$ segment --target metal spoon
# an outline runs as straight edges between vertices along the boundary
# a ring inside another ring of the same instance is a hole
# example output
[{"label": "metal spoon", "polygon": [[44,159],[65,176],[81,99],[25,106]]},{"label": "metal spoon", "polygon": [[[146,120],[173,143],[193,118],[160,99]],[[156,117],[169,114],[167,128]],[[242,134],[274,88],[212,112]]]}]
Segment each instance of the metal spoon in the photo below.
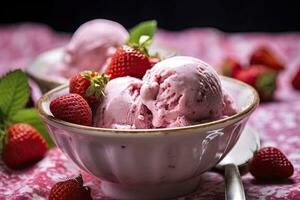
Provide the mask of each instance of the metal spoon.
[{"label": "metal spoon", "polygon": [[225,158],[220,162],[218,164],[215,168],[219,170],[225,171],[225,200],[246,200],[243,186],[239,170],[240,170],[246,167],[249,161],[253,156],[253,155],[260,147],[260,142],[258,132],[254,129],[248,125],[247,125],[241,135],[238,141],[231,151],[227,154]]}]

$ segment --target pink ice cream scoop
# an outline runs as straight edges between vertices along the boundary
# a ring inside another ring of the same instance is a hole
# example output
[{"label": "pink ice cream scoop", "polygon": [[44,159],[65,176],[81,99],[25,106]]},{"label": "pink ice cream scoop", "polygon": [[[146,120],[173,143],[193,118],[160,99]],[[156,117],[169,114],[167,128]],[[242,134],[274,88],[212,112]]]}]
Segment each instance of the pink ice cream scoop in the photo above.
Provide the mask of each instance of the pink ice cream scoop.
[{"label": "pink ice cream scoop", "polygon": [[91,69],[100,70],[109,57],[114,53],[117,47],[125,43],[128,37],[128,32],[123,26],[116,22],[108,20],[102,19],[98,19],[87,22],[80,26],[74,34],[71,40],[67,45],[64,50],[63,62],[67,66],[71,68],[76,68],[77,72],[82,70]]},{"label": "pink ice cream scoop", "polygon": [[220,80],[215,70],[211,66],[196,58],[181,56],[176,56],[165,60],[156,64],[150,71],[149,69],[143,78],[143,84],[140,92],[142,103],[146,105],[153,115],[152,123],[154,128],[175,127],[184,126],[199,123],[203,120],[212,120],[220,118],[222,115],[224,103],[223,98],[223,94]]},{"label": "pink ice cream scoop", "polygon": [[223,88],[223,106],[222,115],[223,119],[225,117],[231,116],[237,113],[237,109],[236,105],[233,100],[229,93]]},{"label": "pink ice cream scoop", "polygon": [[142,104],[140,96],[140,89],[143,82],[139,79],[131,77],[121,77],[109,81],[105,88],[105,96],[100,104],[97,108],[94,113],[94,126],[98,127],[109,128],[124,129],[141,128],[152,128],[151,124],[152,120],[152,116],[150,112],[145,105]]}]

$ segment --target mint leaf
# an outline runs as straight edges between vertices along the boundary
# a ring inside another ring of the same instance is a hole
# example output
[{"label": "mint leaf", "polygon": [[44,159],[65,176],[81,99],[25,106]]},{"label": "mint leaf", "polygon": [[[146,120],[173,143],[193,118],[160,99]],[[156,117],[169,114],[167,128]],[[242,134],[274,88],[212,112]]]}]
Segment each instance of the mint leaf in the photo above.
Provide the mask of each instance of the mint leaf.
[{"label": "mint leaf", "polygon": [[0,89],[1,93],[0,98],[0,109],[3,116],[1,117],[7,118],[11,117],[19,110],[23,108],[26,104],[29,98],[29,88],[27,80],[27,75],[26,77],[25,73],[20,70],[16,70],[11,72],[10,72],[0,79]]},{"label": "mint leaf", "polygon": [[2,124],[3,126],[5,118],[5,117],[1,109],[0,110],[0,129]]},{"label": "mint leaf", "polygon": [[41,134],[46,141],[48,145],[49,148],[51,148],[55,146],[50,136],[49,135],[47,130],[43,122],[34,108],[29,108],[31,109],[25,109],[19,110],[11,119],[11,121],[14,125],[14,123],[27,123],[31,125],[37,129]]},{"label": "mint leaf", "polygon": [[139,44],[139,40],[141,36],[145,35],[150,37],[150,39],[152,39],[156,31],[157,27],[157,22],[154,20],[149,20],[151,21],[146,21],[141,23],[137,25],[131,29],[129,35],[128,44],[134,45],[138,45]]}]

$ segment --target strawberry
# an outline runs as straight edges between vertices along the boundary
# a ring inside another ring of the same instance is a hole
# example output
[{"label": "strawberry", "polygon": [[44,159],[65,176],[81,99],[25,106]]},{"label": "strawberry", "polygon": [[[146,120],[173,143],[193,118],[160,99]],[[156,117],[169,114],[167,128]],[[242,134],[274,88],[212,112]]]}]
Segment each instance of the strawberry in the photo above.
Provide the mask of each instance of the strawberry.
[{"label": "strawberry", "polygon": [[42,159],[47,151],[47,146],[46,142],[42,137],[38,131],[29,124],[22,123],[18,123],[11,126],[7,129],[7,137],[2,156],[4,162],[11,168],[23,168]]},{"label": "strawberry", "polygon": [[105,86],[109,79],[108,75],[102,74],[98,74],[97,72],[93,71],[86,71],[79,73],[74,76],[70,79],[69,88],[69,92],[78,94],[84,98],[88,103],[91,107],[94,104],[104,95],[103,90]]},{"label": "strawberry", "polygon": [[261,180],[274,180],[287,178],[293,175],[294,169],[292,164],[280,150],[276,148],[272,147],[265,147],[267,148],[263,148],[256,153],[255,154],[252,160],[249,165],[249,170],[250,172],[256,179]]},{"label": "strawberry", "polygon": [[135,77],[138,78],[142,78],[146,71],[151,68],[153,64],[150,62],[148,56],[144,53],[138,49],[127,45],[123,45],[117,49],[114,55],[112,56],[111,61],[105,73],[109,75],[111,80],[118,77],[129,76]]},{"label": "strawberry", "polygon": [[291,84],[292,82],[292,86],[294,87],[294,89],[300,90],[300,64],[298,67],[298,70],[296,74],[293,78]]},{"label": "strawberry", "polygon": [[241,70],[242,70],[242,66],[241,65],[236,59],[230,57],[226,57],[228,58],[225,58],[220,66],[221,74],[225,76],[231,77],[235,77],[236,74]]},{"label": "strawberry", "polygon": [[240,71],[236,74],[235,78],[244,82],[254,87],[257,91],[262,101],[268,101],[272,100],[274,92],[276,89],[276,85],[277,73],[273,70],[261,65],[253,65],[255,66],[250,66]]},{"label": "strawberry", "polygon": [[114,54],[113,54],[105,71],[106,74],[109,75],[111,80],[118,77],[129,76],[138,78],[142,78],[147,70],[151,68],[155,64],[160,60],[154,59],[160,55],[151,56],[149,55],[147,47],[152,43],[152,39],[156,31],[157,25],[157,21],[153,20],[143,22],[132,28],[129,34],[129,37],[126,44],[118,48]]},{"label": "strawberry", "polygon": [[82,125],[91,126],[92,124],[92,112],[87,102],[83,97],[78,94],[76,94],[70,93],[72,94],[68,94],[58,97],[52,101],[51,101],[50,105],[50,109],[53,115],[58,118],[65,121]]},{"label": "strawberry", "polygon": [[280,59],[274,55],[272,51],[267,47],[266,46],[263,46],[259,47],[251,54],[250,59],[250,64],[253,65],[263,65],[276,71],[280,71],[285,69],[284,65]]},{"label": "strawberry", "polygon": [[73,179],[71,179],[64,181],[56,183],[51,189],[49,195],[48,200],[92,200],[92,198],[90,192],[90,188],[86,186],[83,186],[83,182],[82,177],[81,175]]}]

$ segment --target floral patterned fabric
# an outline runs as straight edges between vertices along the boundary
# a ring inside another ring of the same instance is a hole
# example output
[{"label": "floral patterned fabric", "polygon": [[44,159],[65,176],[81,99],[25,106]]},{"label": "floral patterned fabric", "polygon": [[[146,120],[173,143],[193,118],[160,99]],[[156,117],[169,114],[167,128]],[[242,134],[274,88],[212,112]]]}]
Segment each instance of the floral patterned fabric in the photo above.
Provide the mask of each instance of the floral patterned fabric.
[{"label": "floral patterned fabric", "polygon": [[[276,98],[273,102],[261,104],[251,117],[249,123],[259,131],[263,146],[275,146],[285,152],[295,167],[294,175],[287,181],[264,184],[256,182],[250,174],[243,175],[243,180],[248,200],[300,200],[300,92],[293,90],[290,85],[290,81],[300,63],[300,33],[266,34],[226,34],[213,29],[191,29],[179,32],[169,32],[160,30],[155,39],[155,44],[167,49],[175,50],[178,54],[195,56],[215,66],[227,55],[232,55],[237,57],[246,64],[249,53],[258,45],[263,44],[270,45],[278,54],[286,64],[287,69],[281,74],[278,82],[279,88],[276,93]],[[43,160],[28,169],[19,171],[10,170],[0,161],[0,200],[8,199],[13,200],[46,199],[51,187],[56,182],[75,176],[80,173],[79,169],[56,148],[49,151]],[[56,33],[43,25],[31,24],[19,24],[17,25],[0,27],[0,76],[12,68],[25,68],[35,56],[48,49],[64,45],[70,38],[68,34]],[[196,192],[185,197],[177,198],[181,200],[224,199],[224,183],[222,175],[208,171],[201,176],[201,184]],[[91,186],[94,199],[103,200],[108,200],[100,190],[101,181],[82,171],[86,185]],[[35,98],[39,94],[35,92]]]}]

